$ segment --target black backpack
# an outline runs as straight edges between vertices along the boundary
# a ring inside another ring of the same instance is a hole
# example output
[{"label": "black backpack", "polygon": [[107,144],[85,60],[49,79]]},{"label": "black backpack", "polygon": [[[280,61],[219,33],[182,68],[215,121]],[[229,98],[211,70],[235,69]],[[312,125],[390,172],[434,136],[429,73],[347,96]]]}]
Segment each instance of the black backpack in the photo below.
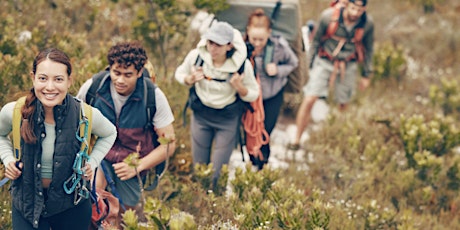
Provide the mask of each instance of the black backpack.
[{"label": "black backpack", "polygon": [[[156,112],[155,90],[157,86],[151,81],[148,71],[144,68],[142,73],[142,77],[144,82],[144,98],[148,98],[145,101],[146,108],[146,112],[148,119],[145,129],[152,128],[152,124],[151,122]],[[92,84],[88,90],[85,100],[89,105],[94,105],[95,100],[97,91],[103,84],[105,79],[110,76],[109,68],[107,67],[106,69],[96,74],[92,78]],[[155,178],[148,178],[147,181],[150,181],[150,185],[144,190],[150,191],[156,188],[158,184],[158,180],[160,176],[165,170],[166,162],[164,161],[155,167]],[[159,146],[158,137],[154,132],[153,138],[155,139],[153,141],[155,146]]]}]

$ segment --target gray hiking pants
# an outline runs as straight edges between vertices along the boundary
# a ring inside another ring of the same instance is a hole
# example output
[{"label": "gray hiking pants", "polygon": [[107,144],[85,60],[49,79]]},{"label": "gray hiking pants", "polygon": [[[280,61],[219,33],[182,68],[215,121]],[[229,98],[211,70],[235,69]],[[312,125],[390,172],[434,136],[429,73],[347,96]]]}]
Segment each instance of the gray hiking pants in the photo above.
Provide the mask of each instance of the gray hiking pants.
[{"label": "gray hiking pants", "polygon": [[[204,114],[193,113],[191,120],[191,128],[192,150],[194,164],[200,163],[201,164],[208,164],[212,162],[215,171],[213,177],[213,183],[215,184],[220,174],[221,169],[224,164],[228,164],[232,152],[236,145],[236,135],[240,117],[236,116],[233,118],[224,118],[217,116],[207,116]],[[211,154],[211,149],[212,151],[212,157]]]}]

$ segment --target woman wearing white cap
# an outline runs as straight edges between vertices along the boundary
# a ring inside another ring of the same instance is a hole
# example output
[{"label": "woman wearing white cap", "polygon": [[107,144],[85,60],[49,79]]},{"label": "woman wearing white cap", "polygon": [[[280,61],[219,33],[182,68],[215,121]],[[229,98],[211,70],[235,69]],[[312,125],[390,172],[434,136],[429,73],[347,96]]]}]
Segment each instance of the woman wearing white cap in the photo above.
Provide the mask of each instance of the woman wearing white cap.
[{"label": "woman wearing white cap", "polygon": [[251,102],[257,99],[259,92],[259,87],[256,81],[251,63],[246,59],[247,55],[246,46],[239,31],[235,30],[232,26],[225,22],[215,22],[204,35],[196,48],[189,52],[182,64],[176,70],[175,77],[178,82],[191,87],[191,94],[189,102],[193,112],[191,119],[191,132],[193,160],[194,164],[207,164],[212,163],[215,170],[213,181],[215,185],[219,176],[222,165],[228,163],[236,141],[238,126],[243,110],[243,102]]}]

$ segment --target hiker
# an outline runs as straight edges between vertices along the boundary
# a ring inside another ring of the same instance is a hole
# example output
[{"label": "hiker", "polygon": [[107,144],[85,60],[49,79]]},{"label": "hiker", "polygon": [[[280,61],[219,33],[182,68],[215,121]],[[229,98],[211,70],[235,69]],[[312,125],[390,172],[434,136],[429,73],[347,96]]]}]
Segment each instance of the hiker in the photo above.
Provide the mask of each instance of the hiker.
[{"label": "hiker", "polygon": [[[43,229],[72,229],[79,230],[89,228],[91,220],[91,200],[81,195],[89,190],[89,180],[93,178],[93,173],[114,142],[117,134],[116,129],[97,109],[91,107],[91,132],[100,137],[96,141],[89,159],[81,168],[74,168],[74,162],[79,160],[81,141],[77,139],[81,120],[81,109],[83,105],[80,101],[69,94],[68,90],[72,83],[72,68],[69,57],[59,49],[50,48],[42,51],[35,57],[30,75],[33,83],[33,87],[26,96],[23,105],[15,107],[20,100],[8,103],[0,110],[0,157],[6,168],[5,176],[11,180],[12,209],[12,223],[13,229],[22,230]],[[79,182],[78,186],[69,194],[64,189],[65,182],[72,178],[76,178]],[[17,151],[12,146],[9,134],[12,130],[18,134],[18,140],[12,139],[16,143],[21,143]],[[17,115],[17,125],[13,124]],[[77,176],[75,171],[81,171]],[[15,125],[21,128],[14,129]],[[13,154],[20,151],[18,155]]]},{"label": "hiker", "polygon": [[[263,103],[263,107],[265,118],[263,123],[269,136],[276,124],[283,101],[284,87],[288,80],[287,76],[298,66],[298,58],[290,47],[286,39],[278,35],[272,35],[272,20],[265,14],[263,9],[257,8],[250,14],[246,28],[246,43],[248,47],[248,51],[253,53],[248,55],[254,65],[255,73],[260,79]],[[260,149],[262,156],[258,155],[250,154],[250,160],[260,171],[267,162],[270,155],[270,145],[268,143],[263,145]]]},{"label": "hiker", "polygon": [[[150,169],[159,165],[172,155],[175,150],[175,134],[173,125],[174,117],[167,99],[161,89],[155,86],[154,91],[147,91],[148,84],[153,84],[150,79],[143,77],[143,68],[148,58],[145,50],[139,41],[131,42],[120,42],[110,48],[107,55],[107,60],[109,64],[108,70],[101,75],[96,75],[86,81],[79,90],[77,97],[85,101],[95,101],[90,103],[100,110],[117,128],[118,134],[116,141],[102,162],[104,168],[107,167],[107,171],[115,186],[110,188],[112,193],[119,198],[120,202],[127,209],[135,210],[140,218],[144,216],[141,197],[141,189],[136,175],[139,173],[144,182],[147,174]],[[134,152],[138,152],[140,160],[136,168],[130,166],[122,160]],[[108,185],[103,170],[98,170],[96,180],[96,188],[105,189]],[[152,119],[146,112],[147,102],[151,97],[155,98],[155,111]],[[88,100],[92,84],[97,86],[94,99]],[[158,137],[164,137],[170,140],[170,143],[158,143]],[[97,84],[92,81],[99,79]],[[122,207],[119,212],[124,212]],[[95,78],[99,76],[103,78]]]},{"label": "hiker", "polygon": [[349,0],[332,0],[331,4],[330,2],[330,7],[335,7],[339,9],[341,8],[345,8],[349,2]]},{"label": "hiker", "polygon": [[[309,51],[311,41],[313,40],[316,29],[315,22],[315,21],[311,19],[307,21],[306,25],[302,27],[303,39],[304,45],[307,51]],[[346,7],[349,1],[350,0],[332,0],[331,4],[330,2],[330,7],[334,7],[337,9],[343,8]],[[308,54],[307,52],[307,56],[308,58]]]},{"label": "hiker", "polygon": [[[249,102],[253,101],[259,96],[259,88],[250,62],[246,59],[247,55],[246,46],[240,33],[229,24],[225,22],[214,22],[194,49],[188,53],[183,62],[176,70],[175,77],[178,82],[190,87],[190,106],[193,112],[191,118],[191,125],[192,152],[194,164],[208,164],[212,162],[214,171],[213,178],[213,185],[215,186],[219,177],[221,168],[224,164],[228,164],[232,151],[236,144],[238,127],[243,111],[244,103],[241,101]],[[198,60],[202,60],[201,64],[196,64]]]},{"label": "hiker", "polygon": [[[339,9],[332,7],[325,10],[321,15],[311,48],[309,53],[310,57],[310,77],[308,82],[304,87],[304,97],[302,102],[299,107],[296,118],[297,131],[294,141],[287,146],[293,150],[300,148],[299,144],[301,137],[311,118],[311,111],[314,103],[320,97],[328,97],[328,86],[334,88],[335,98],[339,105],[341,111],[345,110],[347,105],[355,91],[355,79],[358,72],[358,62],[363,63],[363,70],[359,85],[359,89],[364,90],[370,85],[370,80],[372,73],[372,65],[374,30],[374,25],[372,20],[366,13],[367,0],[349,0],[348,4],[345,8]],[[335,27],[335,32],[330,30]],[[333,19],[336,14],[337,20]],[[360,34],[362,38],[357,38]]]}]

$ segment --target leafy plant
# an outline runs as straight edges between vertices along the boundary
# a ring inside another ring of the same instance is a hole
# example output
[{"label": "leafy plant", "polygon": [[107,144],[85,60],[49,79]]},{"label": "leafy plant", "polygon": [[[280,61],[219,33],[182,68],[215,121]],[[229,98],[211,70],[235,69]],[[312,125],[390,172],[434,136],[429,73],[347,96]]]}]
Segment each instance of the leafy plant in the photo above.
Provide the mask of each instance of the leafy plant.
[{"label": "leafy plant", "polygon": [[440,85],[433,84],[430,86],[429,95],[431,102],[434,106],[440,106],[446,116],[451,114],[457,116],[460,111],[460,85],[456,79],[450,79],[443,77],[440,82]]},{"label": "leafy plant", "polygon": [[398,81],[398,82],[402,80],[401,78],[405,75],[406,65],[406,60],[403,48],[401,46],[393,44],[389,42],[382,43],[378,43],[376,46],[375,51],[373,58],[374,70],[374,74],[373,81],[377,81],[387,79],[394,79]]}]

